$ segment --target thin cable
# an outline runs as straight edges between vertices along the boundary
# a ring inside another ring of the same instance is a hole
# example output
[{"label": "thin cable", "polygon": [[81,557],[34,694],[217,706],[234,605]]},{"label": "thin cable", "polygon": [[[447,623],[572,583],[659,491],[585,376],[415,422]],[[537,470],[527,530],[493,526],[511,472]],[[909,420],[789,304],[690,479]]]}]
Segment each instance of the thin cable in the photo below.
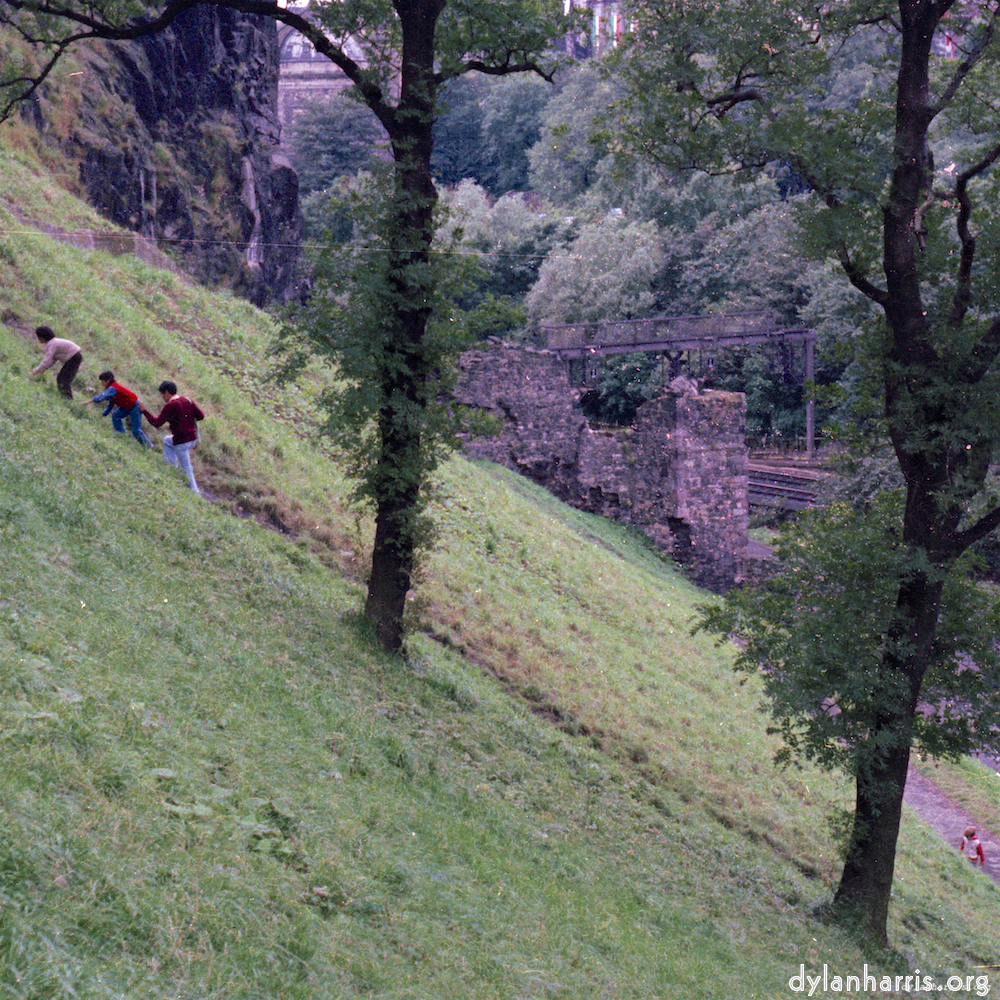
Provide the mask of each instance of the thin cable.
[{"label": "thin cable", "polygon": [[[58,230],[50,233],[40,229],[12,230],[0,228],[0,237],[15,236],[42,236],[57,240],[61,237],[95,238],[112,239],[118,238],[144,241],[156,249],[162,244],[196,244],[214,246],[230,246],[244,251],[251,246],[275,249],[321,250],[333,248],[368,253],[390,253],[393,249],[349,244],[251,242],[244,240],[227,240],[196,238],[147,237],[137,233],[103,233],[90,230],[74,231]],[[468,256],[522,259],[560,259],[579,260],[583,259],[580,255],[566,254],[520,254],[496,251],[428,249],[427,253],[443,256]],[[84,250],[89,247],[77,247]]]}]

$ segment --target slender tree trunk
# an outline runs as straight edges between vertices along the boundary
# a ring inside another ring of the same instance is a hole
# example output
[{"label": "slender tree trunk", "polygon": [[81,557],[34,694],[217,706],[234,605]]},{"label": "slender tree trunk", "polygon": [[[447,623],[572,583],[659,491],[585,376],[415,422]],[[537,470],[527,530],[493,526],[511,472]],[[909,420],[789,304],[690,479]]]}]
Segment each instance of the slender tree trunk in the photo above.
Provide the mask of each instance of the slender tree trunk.
[{"label": "slender tree trunk", "polygon": [[377,483],[376,530],[365,615],[375,625],[378,642],[389,652],[399,651],[403,647],[405,606],[421,535],[421,493],[427,471],[424,443],[424,420],[428,404],[429,376],[425,345],[434,289],[429,260],[437,195],[431,171],[434,101],[434,31],[444,0],[412,0],[397,3],[403,38],[399,104],[391,122],[387,123],[393,150],[396,176],[394,193],[396,208],[391,226],[388,275],[389,331],[382,349],[380,381],[383,402],[378,417],[381,446],[375,474]]},{"label": "slender tree trunk", "polygon": [[[381,446],[375,474],[377,478],[376,529],[365,614],[375,625],[378,641],[387,651],[399,651],[403,643],[403,615],[421,532],[421,491],[426,471],[423,441],[429,376],[424,351],[431,289],[426,283],[427,245],[410,250],[396,247],[391,252],[389,300],[393,305],[392,332],[383,347],[380,382],[383,399],[378,418]],[[429,244],[433,221],[433,200],[424,189],[415,194],[405,175],[414,172],[412,167],[404,164],[396,197],[410,205],[402,207],[396,233],[425,232]],[[429,161],[425,177],[430,181]]]},{"label": "slender tree trunk", "polygon": [[391,300],[397,304],[391,339],[384,346],[380,379],[384,402],[378,416],[381,446],[375,474],[377,478],[376,528],[365,614],[375,625],[378,644],[392,653],[403,647],[405,605],[421,535],[421,492],[426,471],[423,425],[427,404],[427,371],[422,349],[426,335],[427,310],[413,304],[423,290],[404,289],[405,278],[426,255],[418,251],[395,263]]},{"label": "slender tree trunk", "polygon": [[402,648],[404,633],[403,625],[406,597],[411,583],[415,546],[407,528],[409,510],[417,501],[404,496],[396,501],[379,500],[376,513],[376,528],[372,559],[372,566],[364,612],[366,617],[375,625],[377,642],[387,651],[396,652]]}]

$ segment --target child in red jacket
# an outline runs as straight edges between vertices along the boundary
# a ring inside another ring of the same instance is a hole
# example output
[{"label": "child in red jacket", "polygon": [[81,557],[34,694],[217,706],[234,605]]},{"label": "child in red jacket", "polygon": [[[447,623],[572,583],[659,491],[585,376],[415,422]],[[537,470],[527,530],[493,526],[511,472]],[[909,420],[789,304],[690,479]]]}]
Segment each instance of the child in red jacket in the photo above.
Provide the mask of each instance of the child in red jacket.
[{"label": "child in red jacket", "polygon": [[141,427],[142,412],[136,393],[117,382],[113,371],[105,370],[100,373],[98,377],[104,386],[104,390],[93,397],[91,403],[108,402],[101,416],[111,415],[113,428],[116,432],[124,433],[124,418],[128,417],[132,435],[145,447],[153,447],[152,443]]}]

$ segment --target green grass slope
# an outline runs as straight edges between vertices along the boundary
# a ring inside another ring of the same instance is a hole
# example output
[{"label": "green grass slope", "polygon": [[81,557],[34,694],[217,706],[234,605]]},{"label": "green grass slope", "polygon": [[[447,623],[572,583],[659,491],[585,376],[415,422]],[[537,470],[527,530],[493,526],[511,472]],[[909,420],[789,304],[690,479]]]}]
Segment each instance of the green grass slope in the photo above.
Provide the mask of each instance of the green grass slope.
[{"label": "green grass slope", "polygon": [[[379,655],[358,623],[368,528],[347,510],[337,462],[314,443],[311,385],[278,394],[266,376],[270,320],[244,304],[130,260],[67,248],[22,226],[11,209],[28,202],[62,228],[102,224],[58,190],[28,155],[6,152],[0,190],[0,823],[0,996],[14,998],[668,998],[771,998],[796,995],[788,980],[797,973],[880,976],[878,986],[852,995],[886,995],[884,976],[972,977],[959,996],[982,995],[984,967],[997,964],[996,889],[912,818],[906,819],[891,918],[896,955],[863,955],[841,931],[814,918],[839,873],[830,819],[850,802],[845,784],[812,771],[775,773],[755,684],[738,685],[726,650],[688,632],[698,592],[627,530],[571,510],[505,471],[456,459],[444,469],[434,511],[441,535],[413,602],[412,658],[406,663]],[[86,384],[107,364],[151,402],[159,379],[170,376],[208,412],[195,466],[214,503],[190,495],[179,475],[86,407],[58,397],[51,376],[24,378],[39,356],[31,330],[44,321],[82,343]]]}]

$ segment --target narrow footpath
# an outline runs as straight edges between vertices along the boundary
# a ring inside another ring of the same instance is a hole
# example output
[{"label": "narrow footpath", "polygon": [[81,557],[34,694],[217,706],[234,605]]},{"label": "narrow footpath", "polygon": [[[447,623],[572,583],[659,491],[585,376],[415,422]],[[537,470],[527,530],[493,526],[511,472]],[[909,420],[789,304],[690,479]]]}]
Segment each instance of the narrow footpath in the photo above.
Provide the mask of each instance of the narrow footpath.
[{"label": "narrow footpath", "polygon": [[[928,779],[916,771],[911,763],[908,774],[903,803],[909,807],[918,818],[933,828],[957,851],[965,829],[969,826],[974,826],[983,847],[986,861],[982,871],[994,881],[1000,885],[1000,839],[995,833],[984,828],[971,816],[954,803]],[[995,762],[984,758],[983,762],[994,767]]]}]

